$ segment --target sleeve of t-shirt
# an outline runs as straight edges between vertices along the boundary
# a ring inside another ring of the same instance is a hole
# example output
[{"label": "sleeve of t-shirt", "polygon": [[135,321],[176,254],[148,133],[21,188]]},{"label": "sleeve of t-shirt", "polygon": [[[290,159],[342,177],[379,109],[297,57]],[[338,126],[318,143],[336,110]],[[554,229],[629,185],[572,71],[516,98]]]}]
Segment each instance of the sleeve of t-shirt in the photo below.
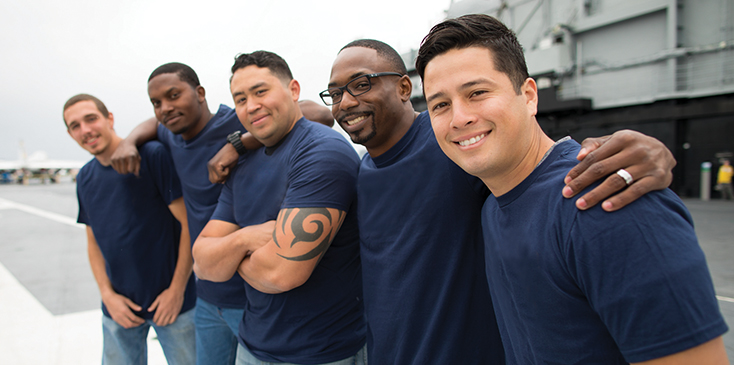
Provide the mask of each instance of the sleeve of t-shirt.
[{"label": "sleeve of t-shirt", "polygon": [[691,217],[682,204],[670,190],[654,193],[655,197],[647,196],[618,212],[608,213],[599,209],[577,213],[577,219],[569,235],[567,262],[571,273],[616,342],[628,362],[636,362],[649,360],[676,353],[709,341],[726,332],[727,328],[720,313],[705,258],[696,238]]},{"label": "sleeve of t-shirt", "polygon": [[151,175],[160,194],[163,198],[167,205],[182,196],[182,191],[180,181],[174,166],[169,152],[163,145],[153,142],[148,142],[143,146],[145,155],[143,158],[141,155],[141,164],[146,166],[149,174]]},{"label": "sleeve of t-shirt", "polygon": [[157,123],[157,140],[161,143],[168,148],[170,148],[169,140],[168,138],[170,131],[164,127],[161,123]]},{"label": "sleeve of t-shirt", "polygon": [[308,207],[331,208],[347,211],[352,203],[356,196],[356,179],[359,166],[359,159],[353,148],[347,144],[334,139],[335,143],[321,143],[294,157],[293,166],[288,177],[289,185],[281,208],[304,208]]},{"label": "sleeve of t-shirt", "polygon": [[82,194],[81,187],[83,184],[84,178],[84,174],[82,169],[77,175],[77,183],[76,187],[78,204],[79,210],[77,219],[77,223],[89,225],[88,216],[81,198]]},{"label": "sleeve of t-shirt", "polygon": [[219,220],[235,224],[237,224],[234,215],[233,203],[232,196],[232,179],[228,179],[224,186],[222,188],[218,201],[217,205],[210,219],[211,220]]}]

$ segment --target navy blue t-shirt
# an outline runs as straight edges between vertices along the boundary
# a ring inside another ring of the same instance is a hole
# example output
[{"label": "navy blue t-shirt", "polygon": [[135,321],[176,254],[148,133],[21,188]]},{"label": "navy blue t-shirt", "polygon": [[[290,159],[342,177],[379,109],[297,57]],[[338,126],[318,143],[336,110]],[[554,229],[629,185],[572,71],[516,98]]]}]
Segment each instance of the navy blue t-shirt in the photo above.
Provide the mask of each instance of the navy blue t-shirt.
[{"label": "navy blue t-shirt", "polygon": [[368,155],[363,156],[358,179],[358,209],[366,316],[368,324],[368,349],[370,362],[378,364],[503,364],[503,353],[485,276],[480,216],[481,207],[489,192],[480,180],[467,174],[442,153],[434,136],[427,112],[418,116],[405,136],[387,152],[373,159]]},{"label": "navy blue t-shirt", "polygon": [[338,209],[347,213],[345,220],[330,246],[316,266],[309,279],[301,286],[281,294],[264,294],[245,283],[248,298],[239,332],[240,341],[261,361],[314,364],[337,361],[354,355],[365,344],[365,326],[363,313],[361,273],[359,254],[358,230],[355,213],[356,197],[355,187],[359,161],[356,152],[343,137],[334,130],[301,118],[277,147],[261,148],[241,157],[237,167],[225,185],[212,219],[225,221],[244,227],[276,219],[280,210],[289,208],[321,207]]},{"label": "navy blue t-shirt", "polygon": [[[212,117],[204,128],[193,138],[185,141],[180,135],[176,135],[162,125],[158,125],[158,140],[169,148],[176,170],[180,179],[186,206],[190,233],[192,245],[208,221],[216,206],[223,184],[211,184],[208,177],[207,162],[227,143],[226,138],[231,132],[244,129],[237,117],[234,110],[224,105],[220,105],[218,112]],[[246,300],[245,292],[243,288],[243,279],[238,275],[234,275],[230,280],[220,283],[197,279],[197,293],[200,298],[219,307],[232,308],[243,308]]]},{"label": "navy blue t-shirt", "polygon": [[[87,163],[77,175],[77,193],[79,204],[78,222],[91,227],[105,261],[106,271],[114,290],[142,307],[143,311],[134,313],[145,319],[153,319],[154,313],[146,310],[160,293],[169,287],[174,274],[178,257],[180,240],[180,226],[168,208],[171,202],[181,197],[181,188],[167,150],[160,143],[153,141],[140,146],[141,164],[139,178],[132,174],[120,175],[110,166],[102,166],[96,158]],[[182,313],[194,307],[197,291],[191,274],[185,293]],[[103,303],[103,311],[106,316],[110,316]]]},{"label": "navy blue t-shirt", "polygon": [[609,213],[596,206],[586,211],[577,210],[572,199],[565,199],[560,194],[567,171],[574,166],[580,146],[574,141],[560,142],[523,182],[509,192],[499,197],[489,196],[483,210],[483,224],[486,246],[487,274],[507,357],[507,364],[561,363],[566,364],[607,364],[645,361],[680,352],[718,337],[727,330],[719,309],[703,253],[698,245],[690,215],[678,197],[668,189],[647,194],[619,211]]}]

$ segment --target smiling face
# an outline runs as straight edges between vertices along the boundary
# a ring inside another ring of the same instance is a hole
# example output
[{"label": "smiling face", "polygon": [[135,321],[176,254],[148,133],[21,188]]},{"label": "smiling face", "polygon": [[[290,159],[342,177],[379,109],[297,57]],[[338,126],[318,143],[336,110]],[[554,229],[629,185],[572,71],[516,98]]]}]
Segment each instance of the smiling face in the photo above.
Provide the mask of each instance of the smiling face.
[{"label": "smiling face", "polygon": [[200,86],[194,88],[189,83],[182,81],[177,73],[165,73],[156,76],[148,82],[148,92],[157,119],[168,129],[175,134],[180,134],[186,140],[193,138],[202,130],[208,121],[204,118],[206,105],[204,88]]},{"label": "smiling face", "polygon": [[64,118],[69,135],[83,148],[94,155],[102,157],[110,155],[114,152],[114,142],[117,136],[113,130],[114,120],[111,112],[106,118],[98,109],[94,102],[90,100],[84,100],[76,103],[68,107],[63,113]]},{"label": "smiling face", "polygon": [[267,68],[261,68],[253,65],[235,70],[230,85],[236,112],[240,121],[247,131],[251,133],[255,138],[266,146],[272,146],[276,144],[288,134],[296,122],[302,115],[298,106],[298,100],[300,92],[300,86],[296,80],[285,81],[276,76]]},{"label": "smiling face", "polygon": [[[403,119],[406,108],[405,104],[409,99],[412,86],[407,76],[384,76],[370,79],[371,89],[367,92],[356,97],[344,92],[341,102],[332,106],[332,114],[339,124],[350,136],[353,142],[364,145],[373,157],[382,153],[394,145],[405,132],[399,122]],[[350,47],[342,50],[334,61],[328,87],[342,87],[355,78],[364,75],[385,72],[395,72],[388,62],[373,49],[362,47]]]},{"label": "smiling face", "polygon": [[534,117],[537,112],[537,89],[533,80],[529,78],[525,80],[518,95],[506,73],[499,72],[495,68],[491,51],[481,46],[450,50],[435,57],[426,65],[423,83],[433,129],[439,144],[445,154],[467,172],[483,179],[501,177],[529,164],[528,158],[533,139],[540,130]]}]

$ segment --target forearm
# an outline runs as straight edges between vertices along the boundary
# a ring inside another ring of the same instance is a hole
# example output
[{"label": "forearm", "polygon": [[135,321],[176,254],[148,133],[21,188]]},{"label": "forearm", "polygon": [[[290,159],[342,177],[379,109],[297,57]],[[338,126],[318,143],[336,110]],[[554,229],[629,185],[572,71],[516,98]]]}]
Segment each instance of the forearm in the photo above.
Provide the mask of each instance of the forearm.
[{"label": "forearm", "polygon": [[242,134],[240,138],[242,143],[245,147],[248,150],[252,150],[257,149],[263,146],[264,145],[260,142],[253,136],[248,132]]},{"label": "forearm", "polygon": [[[106,268],[103,256],[96,242],[88,238],[88,254],[91,270],[99,289],[101,297],[103,298],[110,294],[116,293],[113,288],[106,272]],[[88,233],[89,236],[91,233]]]},{"label": "forearm", "polygon": [[312,271],[313,267],[305,267],[304,271],[297,271],[279,256],[275,256],[267,249],[262,249],[254,252],[252,255],[245,258],[239,266],[238,272],[245,281],[254,288],[259,291],[268,294],[275,294],[282,293],[303,285],[310,275]]},{"label": "forearm", "polygon": [[157,138],[157,126],[158,122],[155,117],[153,117],[148,119],[136,126],[124,140],[135,145],[135,146],[139,146],[146,142]]},{"label": "forearm", "polygon": [[181,227],[177,264],[174,273],[169,289],[175,290],[183,295],[190,276],[193,269],[193,264],[192,251],[185,203],[183,197],[176,199],[169,204],[169,210],[179,223]]},{"label": "forearm", "polygon": [[193,259],[189,232],[187,226],[182,225],[182,229],[177,262],[173,277],[169,289],[177,290],[182,296],[185,291],[187,285],[191,274],[193,270]]},{"label": "forearm", "polygon": [[214,235],[210,236],[206,229],[199,236],[195,242],[193,249],[193,256],[195,261],[194,270],[199,278],[211,281],[219,282],[229,280],[236,273],[237,269],[246,256],[252,252],[253,248],[252,242],[247,234],[248,226],[234,231],[223,236]]},{"label": "forearm", "polygon": [[[243,261],[238,270],[239,274],[252,286],[258,290],[267,293],[278,293],[291,290],[304,284],[310,276],[323,255],[330,245],[344,219],[346,212],[331,208],[288,208],[280,211],[275,226],[272,238],[262,247],[254,251],[248,259]],[[319,223],[319,229],[313,232],[314,223]]]}]

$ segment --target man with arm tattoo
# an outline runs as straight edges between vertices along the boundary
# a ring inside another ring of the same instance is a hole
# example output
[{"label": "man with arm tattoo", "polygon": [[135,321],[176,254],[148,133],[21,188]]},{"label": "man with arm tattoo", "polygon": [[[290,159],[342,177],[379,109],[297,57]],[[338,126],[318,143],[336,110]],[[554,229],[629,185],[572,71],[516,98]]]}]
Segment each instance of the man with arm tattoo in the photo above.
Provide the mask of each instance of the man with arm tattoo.
[{"label": "man with arm tattoo", "polygon": [[200,278],[213,281],[226,280],[236,273],[244,278],[247,302],[239,333],[238,364],[284,363],[317,364],[365,363],[366,326],[363,319],[361,273],[356,215],[356,180],[359,161],[355,151],[344,138],[330,128],[307,122],[297,103],[301,88],[283,59],[268,51],[239,55],[232,69],[231,88],[237,114],[242,124],[264,147],[249,152],[240,157],[231,177],[224,186],[216,210],[194,244],[195,270]]}]

